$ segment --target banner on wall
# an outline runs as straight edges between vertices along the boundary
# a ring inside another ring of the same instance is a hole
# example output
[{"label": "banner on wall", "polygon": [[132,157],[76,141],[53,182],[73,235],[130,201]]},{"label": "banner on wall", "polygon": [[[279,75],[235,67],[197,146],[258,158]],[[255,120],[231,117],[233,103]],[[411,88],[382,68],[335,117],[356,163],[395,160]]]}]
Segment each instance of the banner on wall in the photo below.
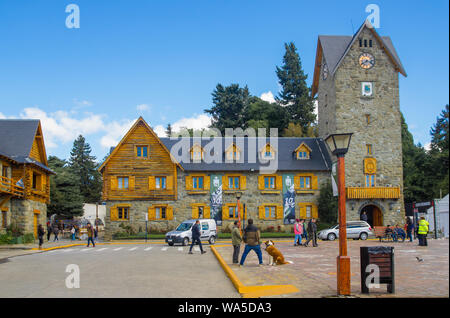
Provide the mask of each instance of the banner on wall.
[{"label": "banner on wall", "polygon": [[210,205],[211,218],[215,220],[217,225],[220,226],[222,225],[222,203],[223,205],[222,196],[222,175],[211,175],[210,178],[211,182],[210,191],[211,194]]},{"label": "banner on wall", "polygon": [[285,225],[290,224],[295,224],[295,196],[294,179],[294,175],[289,174],[285,174],[282,176],[283,186],[283,220]]},{"label": "banner on wall", "polygon": [[331,178],[332,184],[333,196],[338,196],[337,178],[337,162],[333,162],[332,165],[332,171]]}]

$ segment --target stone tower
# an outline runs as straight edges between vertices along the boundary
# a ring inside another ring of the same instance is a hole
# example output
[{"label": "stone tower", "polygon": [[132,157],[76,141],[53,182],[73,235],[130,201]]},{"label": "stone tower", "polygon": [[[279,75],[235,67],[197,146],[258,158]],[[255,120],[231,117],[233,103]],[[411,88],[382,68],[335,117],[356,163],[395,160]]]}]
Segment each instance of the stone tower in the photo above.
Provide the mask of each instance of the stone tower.
[{"label": "stone tower", "polygon": [[370,225],[393,225],[404,221],[403,180],[401,130],[401,118],[399,104],[399,74],[407,75],[389,37],[381,37],[367,20],[353,36],[319,36],[317,48],[312,94],[318,98],[319,136],[325,139],[329,134],[340,133],[353,133],[349,150],[346,156],[346,177],[347,210],[348,220],[359,220],[362,213],[366,212]]}]

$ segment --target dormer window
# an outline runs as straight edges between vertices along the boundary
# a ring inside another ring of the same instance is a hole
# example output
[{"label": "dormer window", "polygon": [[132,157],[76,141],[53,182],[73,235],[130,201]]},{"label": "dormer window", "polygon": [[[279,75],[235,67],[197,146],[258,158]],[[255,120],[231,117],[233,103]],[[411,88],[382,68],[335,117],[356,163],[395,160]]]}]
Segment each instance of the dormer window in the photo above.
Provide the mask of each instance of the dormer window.
[{"label": "dormer window", "polygon": [[191,148],[190,152],[191,160],[195,162],[199,162],[202,161],[203,157],[203,151],[202,147],[198,144],[196,144]]},{"label": "dormer window", "polygon": [[261,149],[260,154],[262,158],[263,159],[267,160],[271,160],[275,158],[275,149],[268,143]]},{"label": "dormer window", "polygon": [[306,160],[310,159],[311,149],[304,143],[302,143],[295,151],[297,160]]},{"label": "dormer window", "polygon": [[236,161],[240,160],[240,154],[241,152],[239,148],[234,144],[233,144],[226,150],[225,154],[227,162],[228,161]]}]

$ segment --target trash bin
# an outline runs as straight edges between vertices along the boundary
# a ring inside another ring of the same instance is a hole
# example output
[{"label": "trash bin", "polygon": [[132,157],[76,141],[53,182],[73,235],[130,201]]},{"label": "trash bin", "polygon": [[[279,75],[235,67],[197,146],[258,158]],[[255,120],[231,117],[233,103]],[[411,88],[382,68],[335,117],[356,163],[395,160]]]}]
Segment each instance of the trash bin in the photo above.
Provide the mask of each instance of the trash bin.
[{"label": "trash bin", "polygon": [[[394,257],[394,247],[380,246],[373,247],[360,247],[361,280],[361,293],[369,293],[369,288],[366,283],[368,276],[372,275],[375,279],[374,274],[379,273],[379,284],[387,284],[387,291],[390,293],[395,293]],[[375,266],[371,266],[374,270],[367,267],[371,265],[377,265]],[[374,281],[370,278],[370,282]]]}]

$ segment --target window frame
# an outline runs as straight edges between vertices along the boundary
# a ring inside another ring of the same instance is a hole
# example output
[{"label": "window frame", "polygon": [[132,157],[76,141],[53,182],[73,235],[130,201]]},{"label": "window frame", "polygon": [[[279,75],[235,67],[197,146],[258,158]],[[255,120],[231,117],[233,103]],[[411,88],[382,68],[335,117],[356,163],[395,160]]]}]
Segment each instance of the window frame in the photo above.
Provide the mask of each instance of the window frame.
[{"label": "window frame", "polygon": [[[277,206],[275,205],[264,205],[264,219],[267,220],[276,220],[277,214]],[[269,213],[269,216],[267,216],[267,213]],[[273,217],[272,215],[273,212]]]},{"label": "window frame", "polygon": [[[204,190],[205,184],[205,180],[204,176],[193,176],[191,177],[192,183],[192,189],[195,190]],[[199,182],[201,179],[201,187],[199,186],[200,182]],[[198,186],[195,186],[196,185]]]},{"label": "window frame", "polygon": [[[167,176],[155,176],[155,189],[158,190],[167,190]],[[163,183],[164,187],[161,186]],[[159,188],[158,186],[159,184]]]},{"label": "window frame", "polygon": [[[129,176],[118,176],[117,179],[117,190],[129,190],[129,178],[130,180]],[[125,181],[126,179],[126,184],[127,186],[125,188]],[[121,179],[124,182],[120,182]]]},{"label": "window frame", "polygon": [[[312,189],[312,177],[310,176],[299,176],[299,189],[302,190],[308,190]],[[308,187],[304,186],[303,188],[302,185],[302,178],[304,181],[304,185],[308,184]],[[308,182],[305,181],[308,180]]]},{"label": "window frame", "polygon": [[[264,189],[267,190],[275,190],[276,188],[276,176],[264,176]],[[266,182],[266,180],[269,180],[267,184]],[[268,184],[269,186],[267,187],[266,185]],[[273,185],[272,183],[273,180]]]},{"label": "window frame", "polygon": [[[129,211],[130,213],[130,207],[126,206],[117,206],[117,220],[121,221],[128,220],[129,220],[129,215],[130,217]],[[126,214],[126,217],[124,217],[124,214]],[[122,216],[121,218],[121,214],[122,212]]]},{"label": "window frame", "polygon": [[366,188],[372,188],[376,187],[376,174],[365,174],[365,184]]},{"label": "window frame", "polygon": [[[240,176],[228,176],[228,189],[231,190],[240,190],[241,188],[241,183]],[[238,187],[235,187],[235,183],[237,179],[238,183]],[[231,185],[232,185],[230,188],[230,180],[232,180],[232,181]]]},{"label": "window frame", "polygon": [[[155,212],[155,220],[167,220],[167,211],[168,207],[164,205],[156,205],[154,206]],[[158,209],[159,211],[159,218],[158,215]],[[163,211],[164,213],[164,217],[162,217],[163,215]]]},{"label": "window frame", "polygon": [[[136,145],[135,148],[135,157],[138,159],[149,159],[150,155],[149,152],[150,148],[149,145]],[[144,154],[144,149],[146,149],[146,156],[142,155]],[[141,155],[139,155],[139,149],[141,149]]]}]

